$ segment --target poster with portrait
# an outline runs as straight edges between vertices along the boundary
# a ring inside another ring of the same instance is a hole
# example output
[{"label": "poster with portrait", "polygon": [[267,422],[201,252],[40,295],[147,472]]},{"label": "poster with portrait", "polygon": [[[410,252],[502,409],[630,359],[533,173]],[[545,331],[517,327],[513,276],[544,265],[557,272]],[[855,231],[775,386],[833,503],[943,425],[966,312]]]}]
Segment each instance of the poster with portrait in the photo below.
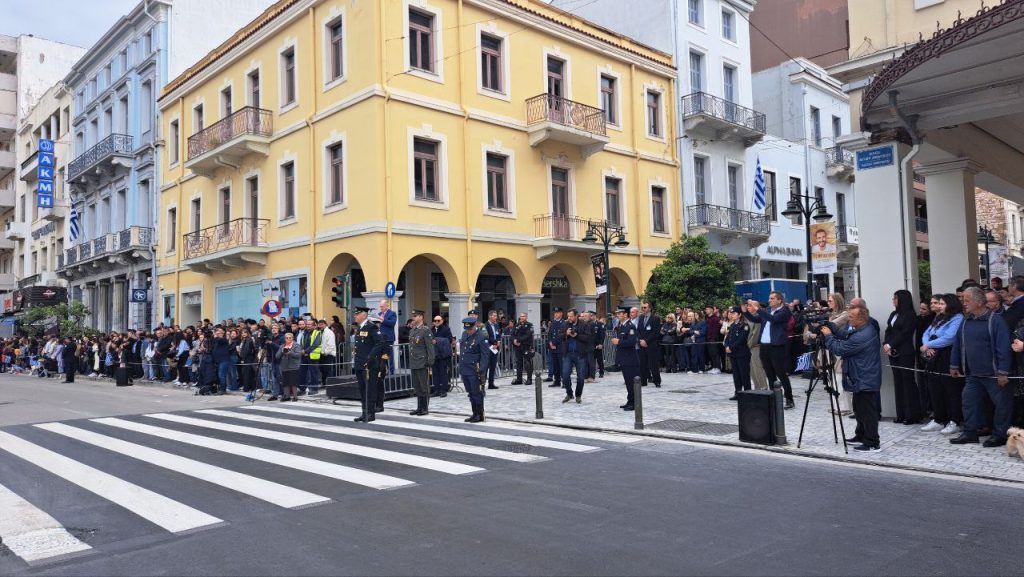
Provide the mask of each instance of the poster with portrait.
[{"label": "poster with portrait", "polygon": [[604,253],[599,253],[591,256],[592,266],[598,295],[605,294],[608,289],[608,282],[607,267],[605,262]]},{"label": "poster with portrait", "polygon": [[998,277],[1004,281],[1004,287],[1010,276],[1010,266],[1009,262],[1010,258],[1008,247],[1004,246],[990,246],[988,255],[989,269],[989,278]]},{"label": "poster with portrait", "polygon": [[827,222],[810,224],[812,268],[813,274],[831,274],[838,271],[838,261],[836,235],[836,228],[834,223]]}]

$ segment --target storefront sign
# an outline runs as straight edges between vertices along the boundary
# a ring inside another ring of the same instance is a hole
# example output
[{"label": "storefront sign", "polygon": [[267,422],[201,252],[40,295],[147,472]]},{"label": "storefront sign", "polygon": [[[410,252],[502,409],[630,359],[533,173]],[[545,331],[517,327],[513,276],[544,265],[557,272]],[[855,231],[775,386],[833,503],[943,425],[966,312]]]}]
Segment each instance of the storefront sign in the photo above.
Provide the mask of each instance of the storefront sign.
[{"label": "storefront sign", "polygon": [[802,248],[788,247],[783,247],[770,245],[766,247],[766,252],[768,255],[785,256],[794,256],[803,257]]},{"label": "storefront sign", "polygon": [[566,278],[559,277],[546,277],[543,282],[542,288],[551,289],[569,289],[569,284]]},{"label": "storefront sign", "polygon": [[55,223],[51,221],[45,225],[37,229],[32,232],[32,236],[33,240],[38,240],[42,237],[51,234],[55,232]]},{"label": "storefront sign", "polygon": [[860,150],[856,152],[856,166],[857,170],[864,170],[894,165],[894,153],[892,145],[882,147],[864,150]]},{"label": "storefront sign", "polygon": [[41,139],[39,141],[37,159],[37,206],[40,208],[52,208],[54,205],[54,181],[53,181],[55,162],[54,151],[55,149],[53,140]]},{"label": "storefront sign", "polygon": [[280,281],[277,279],[266,279],[261,282],[261,291],[264,299],[279,299],[281,295]]},{"label": "storefront sign", "polygon": [[183,305],[188,306],[202,306],[202,293],[187,293],[182,295],[182,301]]}]

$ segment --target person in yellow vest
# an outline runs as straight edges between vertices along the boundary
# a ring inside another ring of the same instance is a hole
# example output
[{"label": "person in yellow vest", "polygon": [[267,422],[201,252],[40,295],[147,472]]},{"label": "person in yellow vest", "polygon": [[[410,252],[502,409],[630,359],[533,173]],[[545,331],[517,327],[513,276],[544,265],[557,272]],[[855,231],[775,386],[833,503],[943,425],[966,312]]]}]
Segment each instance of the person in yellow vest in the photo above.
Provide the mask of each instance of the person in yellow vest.
[{"label": "person in yellow vest", "polygon": [[319,365],[322,352],[322,333],[316,325],[317,324],[311,322],[306,324],[310,329],[304,332],[302,346],[303,355],[301,372],[307,376],[304,380],[307,387],[307,395],[314,395],[319,392],[320,382],[320,369]]}]

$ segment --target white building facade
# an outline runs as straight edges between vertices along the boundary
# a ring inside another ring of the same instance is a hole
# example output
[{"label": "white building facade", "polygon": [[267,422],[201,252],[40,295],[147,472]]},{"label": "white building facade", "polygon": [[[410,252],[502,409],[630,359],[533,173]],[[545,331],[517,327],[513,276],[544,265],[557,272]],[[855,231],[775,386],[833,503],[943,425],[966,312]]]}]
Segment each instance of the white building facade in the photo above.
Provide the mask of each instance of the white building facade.
[{"label": "white building facade", "polygon": [[[116,22],[76,64],[65,81],[73,97],[72,160],[66,171],[71,195],[80,216],[80,235],[68,239],[57,269],[68,282],[71,299],[83,301],[92,312],[88,322],[93,328],[106,332],[153,325],[153,294],[156,197],[159,187],[158,155],[160,148],[156,102],[165,83],[205,55],[268,6],[271,0],[233,0],[229,2],[206,2],[199,0],[145,0]],[[134,289],[147,289],[149,302],[131,302]]]}]

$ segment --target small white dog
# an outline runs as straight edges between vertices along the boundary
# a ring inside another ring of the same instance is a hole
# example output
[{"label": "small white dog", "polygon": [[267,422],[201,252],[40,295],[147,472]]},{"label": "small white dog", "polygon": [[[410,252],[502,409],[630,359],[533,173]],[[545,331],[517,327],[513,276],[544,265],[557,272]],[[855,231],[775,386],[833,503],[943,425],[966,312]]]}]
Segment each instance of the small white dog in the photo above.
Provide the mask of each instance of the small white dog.
[{"label": "small white dog", "polygon": [[1013,427],[1008,429],[1007,434],[1007,441],[1006,448],[1008,456],[1012,457],[1015,452],[1024,461],[1024,429]]}]

